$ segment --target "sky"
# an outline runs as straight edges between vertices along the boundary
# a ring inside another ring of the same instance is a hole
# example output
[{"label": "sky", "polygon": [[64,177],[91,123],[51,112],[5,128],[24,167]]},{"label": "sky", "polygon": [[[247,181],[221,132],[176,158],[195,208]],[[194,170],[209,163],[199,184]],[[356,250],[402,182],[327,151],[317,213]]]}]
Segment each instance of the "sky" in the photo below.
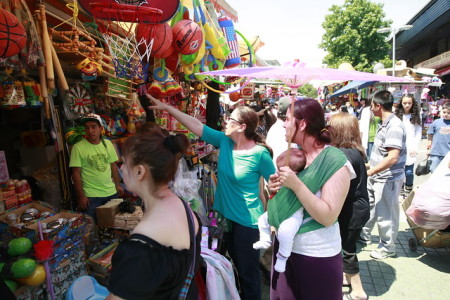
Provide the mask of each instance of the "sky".
[{"label": "sky", "polygon": [[[324,33],[322,26],[326,15],[330,13],[329,8],[333,5],[343,5],[346,0],[317,0],[313,1],[297,0],[226,0],[238,13],[239,21],[235,24],[235,28],[240,31],[247,39],[258,35],[265,44],[256,54],[266,60],[276,59],[281,63],[292,61],[298,59],[310,66],[318,67],[322,66],[322,60],[325,55],[324,51],[318,47]],[[398,27],[406,24],[431,0],[372,0],[371,2],[384,4],[385,19],[393,20],[393,26]]]}]

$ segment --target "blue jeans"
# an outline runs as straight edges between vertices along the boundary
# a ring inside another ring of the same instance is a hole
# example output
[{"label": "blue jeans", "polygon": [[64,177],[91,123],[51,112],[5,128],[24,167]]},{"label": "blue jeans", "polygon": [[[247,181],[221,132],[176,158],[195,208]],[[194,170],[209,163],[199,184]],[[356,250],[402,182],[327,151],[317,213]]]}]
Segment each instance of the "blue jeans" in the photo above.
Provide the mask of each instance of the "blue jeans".
[{"label": "blue jeans", "polygon": [[414,178],[414,164],[410,165],[406,165],[405,168],[405,178],[406,176],[405,185],[408,186],[413,186]]},{"label": "blue jeans", "polygon": [[443,159],[445,157],[443,156],[430,155],[429,158],[431,160],[430,171],[433,173]]},{"label": "blue jeans", "polygon": [[259,240],[259,230],[243,226],[235,222],[232,222],[232,228],[231,232],[224,233],[224,240],[228,251],[236,267],[238,274],[239,282],[241,290],[241,298],[244,300],[261,300],[261,274],[259,261],[260,257],[260,251],[253,249],[253,244]]},{"label": "blue jeans", "polygon": [[367,156],[367,160],[369,163],[370,159],[370,158],[372,150],[374,143],[375,142],[368,142],[367,153],[366,151]]},{"label": "blue jeans", "polygon": [[96,214],[96,208],[108,202],[109,200],[117,198],[117,193],[107,197],[88,197],[89,201],[89,205],[88,209],[86,213],[94,219],[95,223],[97,223]]}]

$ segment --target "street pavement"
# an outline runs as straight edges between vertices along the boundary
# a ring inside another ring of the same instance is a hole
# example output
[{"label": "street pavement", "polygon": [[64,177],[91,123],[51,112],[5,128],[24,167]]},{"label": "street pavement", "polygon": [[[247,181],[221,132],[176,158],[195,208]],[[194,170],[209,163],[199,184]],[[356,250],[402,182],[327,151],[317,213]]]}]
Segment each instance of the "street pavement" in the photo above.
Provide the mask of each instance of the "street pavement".
[{"label": "street pavement", "polygon": [[[397,300],[403,299],[414,300],[419,300],[423,299],[432,300],[439,300],[450,299],[450,248],[426,247],[418,246],[416,251],[412,251],[409,246],[409,239],[417,240],[415,234],[411,231],[405,215],[403,207],[401,205],[404,200],[401,196],[399,202],[401,215],[398,239],[396,243],[397,253],[397,257],[380,260],[375,260],[370,257],[370,252],[377,247],[377,237],[376,225],[372,237],[374,244],[365,246],[358,243],[358,257],[360,265],[360,274],[364,288],[370,299]],[[426,141],[424,138],[420,144],[420,148],[416,164],[426,158]],[[414,187],[417,188],[428,179],[430,175],[415,177]],[[262,299],[269,299],[269,290],[268,286],[269,282],[265,279],[263,287],[263,295]],[[349,288],[343,286],[343,292],[350,292]]]},{"label": "street pavement", "polygon": [[[417,240],[415,234],[410,230],[406,230],[410,227],[408,223],[402,206],[400,206],[401,215],[400,222],[400,229],[398,239],[396,243],[397,257],[380,260],[375,260],[370,257],[370,252],[377,247],[376,243],[363,247],[359,245],[359,249],[358,258],[360,262],[361,276],[364,288],[370,299],[400,299],[417,300],[421,299],[434,300],[439,300],[450,299],[450,248],[424,247],[418,246],[417,251],[411,251],[408,243],[411,238]],[[418,156],[416,164],[426,158],[426,145],[427,141],[423,139],[420,144]],[[416,189],[430,177],[429,174],[424,176],[415,176],[414,188]],[[373,239],[377,238],[375,231],[372,237]],[[400,196],[399,205],[404,200]],[[343,291],[348,291],[348,288],[344,288]]]}]

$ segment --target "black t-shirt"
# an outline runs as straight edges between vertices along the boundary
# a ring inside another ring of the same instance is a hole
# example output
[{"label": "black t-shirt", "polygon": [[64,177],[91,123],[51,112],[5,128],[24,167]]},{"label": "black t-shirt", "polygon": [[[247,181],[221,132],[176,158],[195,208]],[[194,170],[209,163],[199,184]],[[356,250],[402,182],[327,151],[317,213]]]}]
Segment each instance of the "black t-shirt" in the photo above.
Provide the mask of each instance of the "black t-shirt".
[{"label": "black t-shirt", "polygon": [[367,188],[367,174],[364,159],[357,149],[341,148],[340,149],[344,153],[351,164],[356,174],[356,178],[352,179],[350,183],[350,188],[342,209],[338,219],[340,226],[344,226],[344,228],[353,229],[359,229],[363,227],[369,219],[370,213],[370,209]]},{"label": "black t-shirt", "polygon": [[[115,252],[112,258],[112,266],[111,275],[108,288],[110,292],[122,298],[130,300],[139,299],[177,299],[188,273],[191,263],[189,250],[178,250],[160,244],[154,240],[146,236],[139,234],[132,234],[129,239],[120,243]],[[194,279],[191,283],[187,299],[198,299],[198,292]],[[196,261],[200,262],[200,249],[201,229],[196,234]]]}]

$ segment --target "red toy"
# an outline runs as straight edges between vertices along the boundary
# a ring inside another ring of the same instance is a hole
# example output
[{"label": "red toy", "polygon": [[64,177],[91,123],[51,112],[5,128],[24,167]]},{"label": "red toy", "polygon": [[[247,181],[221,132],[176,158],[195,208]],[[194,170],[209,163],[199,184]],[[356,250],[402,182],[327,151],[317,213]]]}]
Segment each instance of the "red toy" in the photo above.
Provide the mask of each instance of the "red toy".
[{"label": "red toy", "polygon": [[[144,39],[146,44],[150,43],[153,38],[153,44],[151,52],[151,56],[158,58],[164,58],[170,55],[173,50],[172,46],[173,36],[172,30],[168,23],[156,24],[138,23],[136,30],[136,39],[139,44],[142,39]],[[139,50],[141,53],[145,50],[143,45],[139,46]]]},{"label": "red toy", "polygon": [[9,12],[4,9],[0,8],[0,57],[5,58],[10,57],[16,55],[25,47],[27,40],[27,35],[24,27],[13,14]]},{"label": "red toy", "polygon": [[203,41],[203,34],[201,29],[198,24],[197,24],[191,20],[182,20],[177,22],[172,29],[174,41],[173,45],[177,51],[181,54],[189,55],[194,53],[198,51]]}]

